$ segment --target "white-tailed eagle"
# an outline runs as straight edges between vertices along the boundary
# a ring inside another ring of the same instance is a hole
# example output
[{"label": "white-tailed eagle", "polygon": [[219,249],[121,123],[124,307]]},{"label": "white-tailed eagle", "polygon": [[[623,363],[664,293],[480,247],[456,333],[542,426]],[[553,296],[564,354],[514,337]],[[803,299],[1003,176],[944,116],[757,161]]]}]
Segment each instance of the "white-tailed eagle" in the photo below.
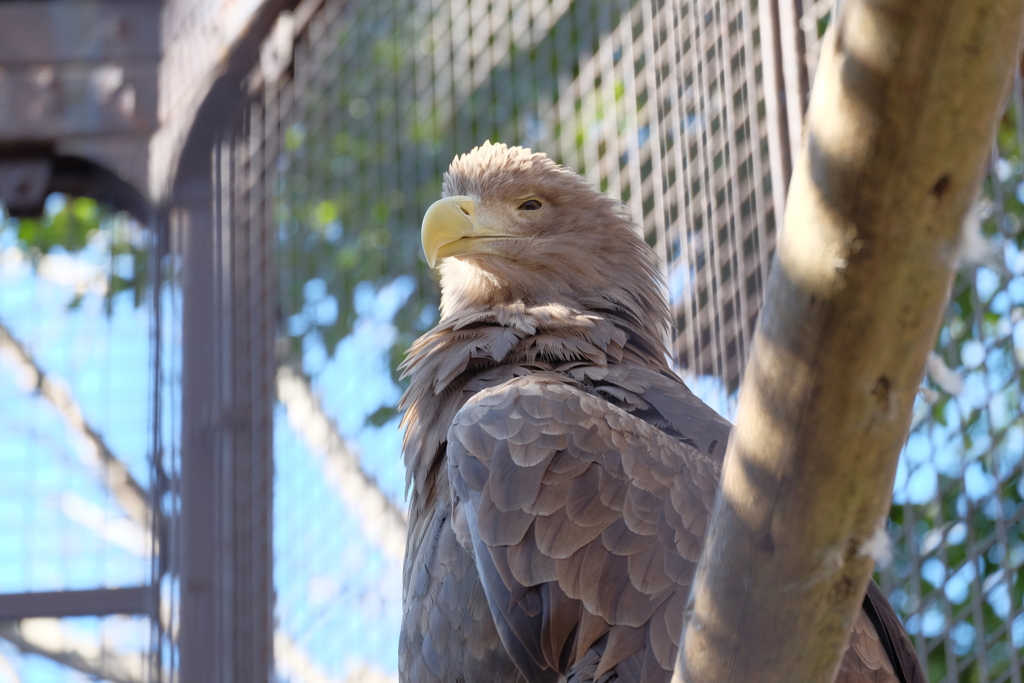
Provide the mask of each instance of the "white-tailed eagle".
[{"label": "white-tailed eagle", "polygon": [[[441,261],[441,321],[412,346],[403,367],[411,382],[403,400],[405,433],[404,457],[412,490],[404,581],[404,616],[400,645],[400,673],[404,683],[554,683],[563,681],[669,682],[681,637],[683,615],[713,503],[731,425],[692,394],[668,366],[665,342],[669,313],[654,255],[623,206],[594,189],[587,181],[543,155],[499,144],[486,144],[454,160],[443,182],[443,198],[428,209],[422,227],[423,248],[430,266]],[[906,634],[881,591],[872,583],[851,635],[837,681],[926,682]]]}]

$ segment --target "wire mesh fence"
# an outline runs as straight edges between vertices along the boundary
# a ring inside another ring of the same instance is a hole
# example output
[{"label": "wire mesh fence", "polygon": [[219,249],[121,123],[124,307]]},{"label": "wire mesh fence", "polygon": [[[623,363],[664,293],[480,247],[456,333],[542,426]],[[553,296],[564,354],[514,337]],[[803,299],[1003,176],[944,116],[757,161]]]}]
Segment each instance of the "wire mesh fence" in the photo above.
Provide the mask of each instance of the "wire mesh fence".
[{"label": "wire mesh fence", "polygon": [[[154,348],[151,309],[147,306],[152,233],[126,214],[109,212],[92,200],[53,195],[48,198],[44,217],[14,220],[0,214],[0,469],[0,593],[30,598],[54,595],[47,610],[71,615],[66,590],[86,599],[100,589],[122,589],[118,596],[144,595],[156,549],[150,532],[149,499],[153,387],[149,373]],[[0,658],[15,680],[60,681],[82,680],[84,674],[115,681],[143,681],[151,643],[147,616],[16,617],[17,603],[6,602],[15,608],[0,623]]]},{"label": "wire mesh fence", "polygon": [[[402,507],[391,403],[399,390],[385,368],[414,336],[433,323],[436,291],[418,256],[416,228],[451,156],[489,138],[541,149],[627,203],[661,257],[678,323],[674,347],[681,369],[692,375],[716,375],[722,386],[698,380],[712,395],[729,395],[737,386],[774,243],[773,186],[758,7],[740,2],[655,3],[393,3],[326,3],[297,39],[293,74],[267,96],[282,113],[277,222],[284,338],[293,373],[306,377],[320,409],[368,476],[362,484],[384,490],[391,505]],[[1024,625],[1021,615],[1020,404],[1012,292],[1018,225],[1013,204],[1021,166],[1015,128],[1007,123],[983,211],[987,265],[968,267],[961,276],[896,485],[892,527],[897,559],[880,577],[912,634],[933,680],[1018,681]],[[303,421],[285,399],[278,433],[279,483],[286,480],[283,463],[305,462],[311,479],[276,497],[277,534],[301,527],[305,543],[316,544],[316,527],[303,521],[332,506],[337,522],[323,557],[369,557],[370,574],[330,571],[330,562],[277,547],[278,608],[290,636],[322,671],[361,671],[366,657],[393,675],[398,595],[395,565],[381,573],[375,567],[389,561],[377,529],[346,504],[310,505],[316,476],[325,476],[324,501],[331,498],[329,455],[304,453]],[[781,15],[799,50],[799,77],[809,86],[832,7],[820,1]],[[371,617],[359,623],[362,647],[320,645],[330,632],[350,633],[355,627],[341,616],[361,604]],[[325,605],[301,618],[291,605],[311,603]],[[943,383],[957,373],[965,378],[962,391]],[[990,349],[983,362],[969,354]],[[302,681],[302,667],[288,670]]]},{"label": "wire mesh fence", "polygon": [[[249,99],[241,111],[226,110],[209,153],[211,190],[209,328],[183,323],[197,300],[182,293],[191,272],[180,268],[196,226],[172,211],[157,255],[116,250],[117,221],[106,223],[107,245],[78,284],[52,284],[38,262],[31,287],[20,281],[33,257],[11,221],[0,234],[0,280],[0,358],[0,432],[19,437],[1,442],[0,525],[0,592],[152,583],[162,594],[158,619],[107,617],[55,622],[90,641],[132,654],[132,673],[90,672],[110,680],[180,680],[184,535],[196,526],[183,511],[190,472],[182,462],[189,417],[180,344],[212,344],[209,382],[222,428],[210,453],[217,483],[208,523],[226,535],[215,569],[229,591],[209,638],[238,654],[216,674],[226,679],[265,679],[246,666],[272,654],[276,681],[395,680],[405,531],[405,485],[395,404],[403,386],[395,368],[412,340],[437,322],[437,285],[419,252],[419,224],[452,157],[488,139],[542,150],[625,203],[661,260],[676,323],[672,347],[679,369],[721,412],[728,412],[740,380],[771,258],[786,178],[832,2],[497,0],[304,0],[280,15],[246,81]],[[993,148],[992,169],[964,241],[963,263],[898,471],[890,527],[895,559],[878,577],[911,634],[932,681],[1020,681],[1024,638],[1024,418],[1021,401],[1024,348],[1024,107],[1019,78]],[[75,680],[69,668],[32,659],[24,636],[54,623],[0,625],[0,681],[6,657],[24,680]],[[37,384],[11,339],[46,373],[62,377],[102,448]],[[104,449],[124,462],[155,517],[132,511],[131,490],[99,484],[95,466]],[[266,633],[231,628],[230,618],[257,624],[265,607]],[[94,291],[102,279],[117,295]],[[156,520],[155,535],[139,519]]]},{"label": "wire mesh fence", "polygon": [[1010,103],[993,148],[990,173],[976,209],[965,226],[960,268],[947,316],[929,366],[929,377],[916,406],[914,427],[897,471],[890,531],[898,549],[895,563],[883,576],[883,583],[914,637],[920,658],[927,663],[931,680],[1020,681],[1024,630],[1024,486],[1021,463],[1024,447],[1021,362],[1024,357],[1022,317],[1024,259],[1020,256],[1024,170],[1020,158],[1024,142],[1024,109],[1018,73]]},{"label": "wire mesh fence", "polygon": [[394,404],[400,392],[394,368],[411,341],[436,321],[437,288],[419,253],[418,227],[423,211],[439,194],[441,177],[453,155],[490,138],[543,149],[626,202],[664,261],[681,330],[675,347],[683,363],[738,381],[774,233],[763,88],[755,76],[761,66],[752,45],[757,13],[743,5],[558,2],[397,2],[327,2],[298,26],[292,68],[277,81],[263,70],[252,78],[265,87],[258,115],[268,124],[266,146],[278,150],[272,168],[281,304],[279,409],[275,424],[275,568],[278,672],[294,679],[349,672],[394,674],[400,610],[399,569],[404,539],[403,484]]}]

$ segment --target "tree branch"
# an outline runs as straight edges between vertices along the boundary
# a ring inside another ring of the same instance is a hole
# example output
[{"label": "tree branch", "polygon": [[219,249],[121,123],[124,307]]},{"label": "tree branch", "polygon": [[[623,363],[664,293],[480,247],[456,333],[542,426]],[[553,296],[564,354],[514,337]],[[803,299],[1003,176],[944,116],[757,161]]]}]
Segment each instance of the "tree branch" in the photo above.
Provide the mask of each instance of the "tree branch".
[{"label": "tree branch", "polygon": [[808,114],[806,140],[792,180],[785,221],[741,395],[718,498],[687,611],[676,679],[694,683],[756,680],[764,683],[832,680],[874,563],[864,544],[884,522],[899,453],[908,432],[914,398],[939,327],[951,283],[961,222],[979,187],[998,112],[1009,88],[1024,25],[1024,4],[1017,0],[844,0],[838,22],[826,37]]},{"label": "tree branch", "polygon": [[59,663],[92,676],[117,683],[144,683],[144,657],[142,653],[127,655],[110,651],[95,644],[71,636],[57,618],[35,618],[14,622],[0,622],[0,636],[24,652],[41,655]]},{"label": "tree branch", "polygon": [[52,405],[70,427],[81,435],[94,453],[102,470],[101,478],[127,516],[147,530],[150,526],[148,497],[146,491],[132,476],[124,463],[117,458],[106,445],[103,439],[86,421],[80,407],[67,389],[44,372],[29,352],[0,321],[0,353],[6,353],[26,379],[27,383]]},{"label": "tree branch", "polygon": [[7,683],[22,683],[22,679],[10,661],[11,660],[0,651],[0,681]]},{"label": "tree branch", "polygon": [[404,513],[391,503],[372,478],[362,470],[358,455],[339,433],[335,424],[326,414],[304,378],[287,366],[280,366],[277,375],[278,398],[285,407],[289,424],[300,435],[313,455],[322,465],[327,481],[337,488],[340,499],[361,522],[365,537],[380,546],[388,556],[399,563],[403,562],[407,532],[407,522]]}]

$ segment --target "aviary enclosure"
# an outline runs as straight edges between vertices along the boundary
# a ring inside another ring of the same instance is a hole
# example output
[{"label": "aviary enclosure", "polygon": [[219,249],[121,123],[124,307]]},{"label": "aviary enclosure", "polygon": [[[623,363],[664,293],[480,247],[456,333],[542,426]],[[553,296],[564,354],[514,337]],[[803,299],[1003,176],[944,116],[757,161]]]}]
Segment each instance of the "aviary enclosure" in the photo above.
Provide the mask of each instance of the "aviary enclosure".
[{"label": "aviary enclosure", "polygon": [[[728,416],[739,383],[773,249],[820,41],[834,10],[832,3],[795,0],[491,0],[248,0],[0,2],[0,137],[0,477],[0,681],[396,681],[405,503],[395,403],[402,388],[395,369],[409,343],[436,321],[437,286],[419,251],[418,226],[452,157],[489,138],[544,151],[627,204],[660,256],[675,315],[674,359],[695,390]],[[1024,253],[1024,102],[1019,74],[993,146],[990,171],[897,477],[889,532],[896,552],[879,581],[908,627],[932,681],[1020,682],[1024,642]]]}]

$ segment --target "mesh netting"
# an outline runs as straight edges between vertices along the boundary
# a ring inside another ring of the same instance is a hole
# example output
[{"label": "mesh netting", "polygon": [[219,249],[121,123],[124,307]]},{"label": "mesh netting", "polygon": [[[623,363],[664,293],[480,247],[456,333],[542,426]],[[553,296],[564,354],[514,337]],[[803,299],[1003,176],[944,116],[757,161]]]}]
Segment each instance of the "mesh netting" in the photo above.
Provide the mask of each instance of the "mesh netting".
[{"label": "mesh netting", "polygon": [[[625,202],[661,258],[678,327],[672,348],[682,371],[717,395],[730,395],[738,386],[773,248],[776,224],[773,202],[786,178],[772,177],[773,154],[791,154],[831,3],[773,4],[769,15],[779,22],[779,54],[763,61],[759,7],[748,2],[637,2],[329,0],[303,3],[287,23],[296,37],[289,69],[255,68],[249,82],[256,99],[241,123],[227,126],[221,140],[245,140],[245,154],[217,158],[240,175],[250,174],[257,158],[261,182],[248,185],[247,201],[261,212],[239,220],[260,221],[275,241],[279,307],[274,507],[275,659],[281,680],[318,681],[394,677],[400,612],[400,560],[404,546],[404,477],[394,405],[401,390],[394,368],[410,342],[436,321],[437,284],[420,256],[418,233],[422,213],[440,194],[440,178],[453,156],[489,139],[542,150]],[[1019,256],[1022,185],[1020,87],[1001,130],[969,262],[961,274],[897,477],[892,524],[896,560],[879,576],[927,664],[931,680],[1021,681],[1019,648],[1024,644],[1024,531],[1020,461],[1024,445],[1020,365],[1024,352],[1024,257]],[[790,101],[766,100],[765,69],[783,74]],[[768,117],[778,107],[797,115],[788,119]]]},{"label": "mesh netting", "polygon": [[912,634],[921,659],[928,662],[930,680],[1020,681],[1024,630],[1024,484],[1021,474],[1024,437],[1021,364],[1024,359],[1024,259],[1020,251],[1024,169],[1021,158],[1024,107],[1018,74],[1011,106],[1002,120],[989,176],[974,216],[968,220],[961,268],[935,352],[929,363],[928,379],[915,407],[914,426],[897,471],[890,531],[897,548],[895,564],[882,575],[882,584]]},{"label": "mesh netting", "polygon": [[[155,547],[150,532],[151,430],[155,423],[149,370],[155,346],[148,284],[152,233],[126,214],[113,212],[91,200],[55,194],[47,198],[45,214],[37,219],[7,217],[0,206],[0,594],[9,599],[64,591],[137,590],[149,583]],[[54,617],[63,607],[59,599],[25,608],[19,616],[0,621],[0,675],[26,681],[79,681],[84,672],[99,679],[142,683],[152,642],[146,616]]]},{"label": "mesh netting", "polygon": [[754,42],[758,18],[750,7],[709,3],[704,7],[632,3],[502,2],[388,2],[328,2],[300,28],[291,73],[266,86],[260,112],[269,121],[267,145],[278,150],[273,187],[282,314],[279,410],[276,424],[275,573],[279,627],[275,640],[279,670],[298,679],[344,670],[394,674],[400,607],[400,556],[404,545],[403,484],[394,404],[400,391],[392,370],[411,341],[436,321],[437,287],[419,252],[418,225],[425,208],[439,196],[441,176],[453,156],[489,138],[543,150],[626,202],[663,260],[681,333],[674,344],[680,363],[691,371],[724,376],[735,388],[756,312],[774,232],[763,97]]}]

